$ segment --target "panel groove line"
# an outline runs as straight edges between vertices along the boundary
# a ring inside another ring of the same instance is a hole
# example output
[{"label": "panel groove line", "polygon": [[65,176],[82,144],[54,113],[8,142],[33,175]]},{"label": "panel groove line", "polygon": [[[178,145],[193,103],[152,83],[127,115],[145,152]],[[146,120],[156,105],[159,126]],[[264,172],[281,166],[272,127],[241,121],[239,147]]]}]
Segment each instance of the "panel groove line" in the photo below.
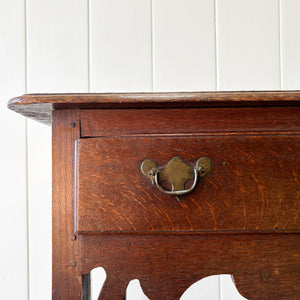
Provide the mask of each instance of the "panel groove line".
[{"label": "panel groove line", "polygon": [[281,21],[282,23],[281,14],[281,0],[277,0],[278,2],[278,38],[279,60],[279,82],[280,90],[282,90],[282,39],[281,41],[282,30]]},{"label": "panel groove line", "polygon": [[218,34],[217,27],[218,29],[217,22],[218,13],[217,10],[217,5],[216,1],[218,0],[214,0],[214,24],[215,42],[215,54],[214,52],[215,58],[215,90],[218,91],[219,91],[219,72],[218,65],[219,67],[218,56],[218,50],[217,52],[218,46]]}]

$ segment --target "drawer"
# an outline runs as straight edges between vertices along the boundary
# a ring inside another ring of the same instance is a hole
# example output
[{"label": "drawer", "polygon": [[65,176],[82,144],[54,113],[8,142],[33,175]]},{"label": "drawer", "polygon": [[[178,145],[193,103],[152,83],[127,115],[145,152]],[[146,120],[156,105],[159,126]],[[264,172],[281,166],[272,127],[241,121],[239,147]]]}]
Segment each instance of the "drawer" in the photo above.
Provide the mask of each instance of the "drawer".
[{"label": "drawer", "polygon": [[[300,147],[299,136],[295,134],[253,134],[243,135],[234,134],[202,135],[198,134],[188,135],[181,134],[173,136],[139,136],[82,138],[77,141],[77,172],[76,229],[80,234],[119,232],[177,232],[251,230],[267,231],[280,230],[289,231],[299,229],[299,203],[300,189],[299,185],[300,163],[299,155]],[[180,203],[172,196],[162,193],[141,171],[141,164],[146,159],[153,159],[159,167],[166,164],[174,157],[180,157],[192,167],[200,157],[208,157],[213,163],[212,172],[199,181],[192,192],[182,197]]]}]

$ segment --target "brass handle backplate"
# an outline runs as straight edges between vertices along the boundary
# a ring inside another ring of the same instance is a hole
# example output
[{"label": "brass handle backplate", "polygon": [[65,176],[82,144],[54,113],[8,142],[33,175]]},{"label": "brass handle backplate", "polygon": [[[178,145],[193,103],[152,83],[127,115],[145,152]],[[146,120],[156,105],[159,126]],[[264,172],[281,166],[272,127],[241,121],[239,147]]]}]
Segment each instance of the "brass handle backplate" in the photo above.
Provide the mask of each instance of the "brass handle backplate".
[{"label": "brass handle backplate", "polygon": [[[212,164],[209,158],[203,157],[197,160],[194,167],[193,167],[188,164],[180,157],[176,156],[171,159],[165,166],[158,167],[156,161],[148,159],[144,161],[141,166],[142,173],[146,176],[151,179],[152,183],[156,185],[159,190],[164,193],[175,197],[177,201],[180,201],[179,195],[180,196],[190,193],[195,187],[199,178],[206,176],[210,172],[212,168]],[[171,185],[172,189],[168,190],[164,189],[161,184],[164,181],[168,181]],[[192,186],[185,190],[185,185],[188,180],[193,180]]]}]

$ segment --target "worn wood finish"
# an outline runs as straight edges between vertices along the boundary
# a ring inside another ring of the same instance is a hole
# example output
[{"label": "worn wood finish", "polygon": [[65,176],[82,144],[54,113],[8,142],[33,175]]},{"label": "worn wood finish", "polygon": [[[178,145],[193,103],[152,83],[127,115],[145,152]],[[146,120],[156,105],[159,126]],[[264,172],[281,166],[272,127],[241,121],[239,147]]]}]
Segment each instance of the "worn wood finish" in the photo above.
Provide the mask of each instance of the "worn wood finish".
[{"label": "worn wood finish", "polygon": [[258,108],[250,107],[238,108],[205,108],[183,109],[172,109],[167,111],[164,109],[120,109],[108,110],[104,109],[92,110],[80,110],[81,130],[81,137],[112,136],[137,135],[140,134],[174,134],[183,133],[188,134],[199,133],[203,134],[220,133],[237,134],[253,132],[257,133],[287,131],[300,131],[300,107],[262,107]]},{"label": "worn wood finish", "polygon": [[145,293],[151,300],[160,299],[172,300],[178,299],[191,284],[204,277],[214,274],[232,274],[239,292],[245,297],[252,300],[277,299],[300,299],[300,287],[297,283],[300,279],[300,263],[299,246],[300,240],[298,234],[243,234],[165,235],[124,235],[80,236],[80,245],[82,261],[79,272],[86,273],[96,266],[102,266],[108,275],[99,299],[121,299],[125,294],[126,286],[131,279],[138,278]]},{"label": "worn wood finish", "polygon": [[170,93],[119,93],[85,94],[28,94],[11,99],[8,104],[9,108],[28,117],[47,124],[51,124],[51,112],[56,109],[93,108],[167,108],[200,107],[223,107],[232,106],[236,107],[245,106],[295,106],[300,104],[300,91],[259,91],[257,92],[192,92],[188,93],[184,92]]},{"label": "worn wood finish", "polygon": [[53,167],[52,176],[53,184],[52,207],[52,287],[52,295],[53,299],[81,299],[81,276],[78,270],[79,256],[78,240],[73,237],[74,227],[74,161],[75,140],[79,137],[79,122],[78,111],[74,110],[63,110],[53,112]]},{"label": "worn wood finish", "polygon": [[[280,136],[236,136],[190,137],[106,138],[80,139],[78,148],[78,232],[83,233],[125,231],[134,232],[155,231],[237,230],[295,230],[300,227],[300,209],[299,194],[300,186],[297,178],[300,173],[300,136]],[[141,163],[146,159],[154,159],[159,166],[164,166],[173,156],[179,156],[192,165],[201,157],[209,157],[213,163],[213,170],[196,188],[191,194],[183,196],[180,204],[171,196],[161,193],[140,170]]]},{"label": "worn wood finish", "polygon": [[[128,282],[135,278],[139,279],[145,292],[150,299],[178,299],[191,284],[204,277],[215,274],[233,274],[238,289],[247,299],[300,299],[300,264],[299,211],[299,111],[300,93],[296,91],[286,92],[246,92],[130,94],[81,94],[27,95],[11,100],[8,107],[25,115],[50,124],[53,111],[53,299],[78,299],[90,297],[89,272],[93,267],[103,266],[108,274],[100,299],[123,299]],[[178,204],[172,197],[160,193],[139,170],[143,159],[155,159],[159,165],[164,165],[176,154],[192,165],[201,156],[208,156],[214,164],[213,171],[196,188],[190,195],[186,195]]]}]

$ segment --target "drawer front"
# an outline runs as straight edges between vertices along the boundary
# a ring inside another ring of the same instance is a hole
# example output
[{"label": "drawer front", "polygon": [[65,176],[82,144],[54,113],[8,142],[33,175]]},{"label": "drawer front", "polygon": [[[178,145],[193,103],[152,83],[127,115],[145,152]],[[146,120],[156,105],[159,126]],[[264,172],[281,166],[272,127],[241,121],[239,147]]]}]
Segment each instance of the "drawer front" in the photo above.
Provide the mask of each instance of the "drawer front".
[{"label": "drawer front", "polygon": [[[232,230],[296,230],[299,226],[299,203],[300,189],[299,185],[300,163],[299,155],[300,144],[298,135],[282,135],[238,136],[234,135],[202,136],[181,136],[172,137],[135,137],[113,138],[92,138],[80,139],[77,143],[77,205],[76,228],[79,233],[121,232],[161,232],[176,231],[181,232]],[[213,164],[213,170],[205,178],[200,180],[192,192],[182,197],[179,203],[174,197],[162,193],[141,171],[141,164],[146,159],[151,159],[157,162],[158,166],[163,166],[174,156],[179,156],[190,165],[194,165],[197,159],[204,156],[210,158]]]},{"label": "drawer front", "polygon": [[105,109],[91,110],[84,110],[80,111],[81,126],[81,137],[101,137],[122,136],[148,134],[176,134],[180,133],[193,134],[201,133],[201,135],[215,133],[241,133],[280,132],[300,131],[300,107],[237,107],[235,108],[207,108],[173,109],[169,110],[163,109],[129,109],[125,110],[117,109],[111,110]]}]

